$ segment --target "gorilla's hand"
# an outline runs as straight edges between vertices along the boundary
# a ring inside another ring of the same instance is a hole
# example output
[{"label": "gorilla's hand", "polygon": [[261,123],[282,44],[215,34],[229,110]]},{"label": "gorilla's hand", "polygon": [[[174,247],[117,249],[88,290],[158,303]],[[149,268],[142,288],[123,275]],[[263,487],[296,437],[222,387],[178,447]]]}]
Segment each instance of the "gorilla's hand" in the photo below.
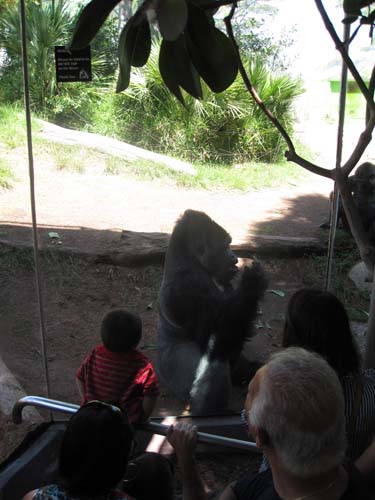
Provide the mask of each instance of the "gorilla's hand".
[{"label": "gorilla's hand", "polygon": [[245,266],[243,270],[242,275],[240,287],[241,292],[248,298],[253,297],[261,297],[267,289],[268,283],[263,269],[261,265],[257,262],[253,262],[251,267]]}]

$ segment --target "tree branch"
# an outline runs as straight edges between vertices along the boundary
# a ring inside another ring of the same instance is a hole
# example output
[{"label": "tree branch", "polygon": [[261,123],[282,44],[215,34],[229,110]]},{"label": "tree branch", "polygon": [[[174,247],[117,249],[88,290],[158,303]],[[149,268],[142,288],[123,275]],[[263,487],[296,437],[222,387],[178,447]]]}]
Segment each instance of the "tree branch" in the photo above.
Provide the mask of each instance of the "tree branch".
[{"label": "tree branch", "polygon": [[375,126],[375,105],[373,97],[362,78],[348,53],[347,47],[345,45],[340,39],[323,5],[321,0],[315,0],[316,5],[324,23],[326,28],[342,58],[351,73],[366,101],[368,118],[366,122],[366,128],[361,134],[353,152],[342,168],[342,174],[347,177],[359,161],[366,148],[370,142],[372,137],[372,132]]},{"label": "tree branch", "polygon": [[291,161],[299,165],[305,169],[313,173],[327,178],[334,179],[334,175],[335,169],[327,169],[319,166],[303,158],[296,153],[295,150],[291,151],[289,150],[285,152],[285,158],[289,161]]},{"label": "tree branch", "polygon": [[324,168],[314,164],[304,159],[297,154],[292,139],[286,130],[279,121],[266,106],[254,87],[247,73],[242,61],[238,45],[234,36],[232,24],[232,20],[237,4],[234,3],[229,14],[224,19],[228,36],[231,40],[235,49],[239,66],[239,70],[243,81],[248,91],[257,105],[277,129],[287,144],[288,149],[285,153],[285,156],[288,161],[294,162],[311,172],[328,178],[333,178],[333,171]]},{"label": "tree branch", "polygon": [[326,28],[332,39],[335,45],[336,49],[340,52],[341,56],[359,87],[366,100],[373,108],[375,107],[366,85],[349,55],[346,47],[337,34],[335,29],[323,5],[321,0],[315,0],[316,5],[319,12],[322,18]]},{"label": "tree branch", "polygon": [[337,185],[340,193],[345,213],[353,236],[356,242],[362,259],[365,263],[371,275],[373,273],[374,261],[374,249],[371,245],[369,237],[364,228],[363,223],[356,204],[355,203],[349,185],[348,178],[344,176],[342,172],[338,171],[336,178]]},{"label": "tree branch", "polygon": [[[375,85],[375,65],[372,70],[371,76],[369,82],[369,92],[372,97],[372,99],[374,99]],[[369,122],[370,118],[370,110],[368,105],[366,102],[366,124]]]},{"label": "tree branch", "polygon": [[362,156],[368,145],[371,141],[372,137],[372,133],[374,129],[375,125],[375,112],[370,113],[370,117],[367,123],[365,130],[361,133],[357,143],[351,155],[341,169],[344,176],[349,176],[349,175],[357,164]]}]

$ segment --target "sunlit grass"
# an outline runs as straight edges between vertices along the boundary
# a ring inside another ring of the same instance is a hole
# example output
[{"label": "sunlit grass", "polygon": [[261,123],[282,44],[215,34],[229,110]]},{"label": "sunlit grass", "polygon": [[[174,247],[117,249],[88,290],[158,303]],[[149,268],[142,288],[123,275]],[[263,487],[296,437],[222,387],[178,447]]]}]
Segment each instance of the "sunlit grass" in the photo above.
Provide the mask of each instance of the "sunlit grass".
[{"label": "sunlit grass", "polygon": [[[26,119],[24,111],[20,107],[13,105],[0,105],[0,142],[10,149],[14,149],[20,146],[24,146],[26,143]],[[36,120],[32,118],[32,129],[35,134],[40,129],[40,126]]]},{"label": "sunlit grass", "polygon": [[[155,181],[161,184],[173,185],[178,187],[211,190],[225,190],[245,192],[249,190],[275,187],[302,182],[305,174],[301,168],[291,163],[284,161],[277,163],[266,163],[222,164],[194,164],[197,174],[194,176],[174,170],[158,161],[154,162],[147,160],[132,160],[124,159],[100,152],[94,149],[78,145],[65,145],[46,140],[37,135],[40,128],[37,120],[33,120],[33,144],[35,157],[44,158],[58,170],[80,173],[101,173],[109,175],[117,175],[140,180]],[[24,116],[18,107],[0,106],[0,142],[9,150],[26,144],[26,129]],[[2,177],[7,178],[10,170],[3,166],[3,173]]]},{"label": "sunlit grass", "polygon": [[4,188],[8,188],[7,189],[11,187],[14,180],[14,176],[10,165],[6,159],[2,158],[0,158],[0,187]]}]

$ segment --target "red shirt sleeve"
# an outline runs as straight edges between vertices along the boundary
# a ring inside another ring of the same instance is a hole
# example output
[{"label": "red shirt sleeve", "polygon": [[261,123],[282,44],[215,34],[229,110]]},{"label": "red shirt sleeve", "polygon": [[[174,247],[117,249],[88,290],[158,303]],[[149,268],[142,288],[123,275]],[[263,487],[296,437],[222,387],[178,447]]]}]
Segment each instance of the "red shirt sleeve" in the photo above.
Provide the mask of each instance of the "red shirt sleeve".
[{"label": "red shirt sleeve", "polygon": [[146,367],[143,388],[143,395],[149,397],[156,397],[158,396],[160,392],[159,385],[155,371],[151,363],[150,361]]}]

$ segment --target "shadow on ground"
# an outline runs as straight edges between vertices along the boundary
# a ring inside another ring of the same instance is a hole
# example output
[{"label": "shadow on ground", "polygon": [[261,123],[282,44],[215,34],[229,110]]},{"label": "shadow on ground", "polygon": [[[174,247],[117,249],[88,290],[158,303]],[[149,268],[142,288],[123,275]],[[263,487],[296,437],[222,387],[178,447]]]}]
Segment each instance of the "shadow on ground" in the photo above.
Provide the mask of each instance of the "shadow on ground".
[{"label": "shadow on ground", "polygon": [[[235,212],[231,218],[233,222],[229,228],[227,223],[223,226],[233,235],[233,249],[244,257],[254,252],[271,255],[302,255],[315,252],[320,253],[325,249],[326,233],[319,228],[320,223],[328,219],[329,203],[327,197],[317,194],[312,194],[286,199],[283,210],[275,211],[271,219],[260,221],[252,220],[250,208],[247,224],[243,227],[243,213],[239,224]],[[56,226],[38,224],[38,240],[41,251],[56,250],[95,260],[100,262],[131,266],[136,265],[162,263],[168,243],[169,234],[160,232],[146,232],[124,231],[120,229],[95,229],[78,226]],[[0,226],[0,243],[18,247],[30,247],[34,243],[30,225],[12,221],[4,221]]]},{"label": "shadow on ground", "polygon": [[320,229],[320,224],[329,218],[330,203],[328,198],[320,194],[313,194],[309,195],[303,195],[285,200],[283,211],[275,211],[272,220],[254,222],[249,224],[249,241],[254,234],[261,235],[286,236],[295,237],[307,237],[324,238],[325,232]]}]

